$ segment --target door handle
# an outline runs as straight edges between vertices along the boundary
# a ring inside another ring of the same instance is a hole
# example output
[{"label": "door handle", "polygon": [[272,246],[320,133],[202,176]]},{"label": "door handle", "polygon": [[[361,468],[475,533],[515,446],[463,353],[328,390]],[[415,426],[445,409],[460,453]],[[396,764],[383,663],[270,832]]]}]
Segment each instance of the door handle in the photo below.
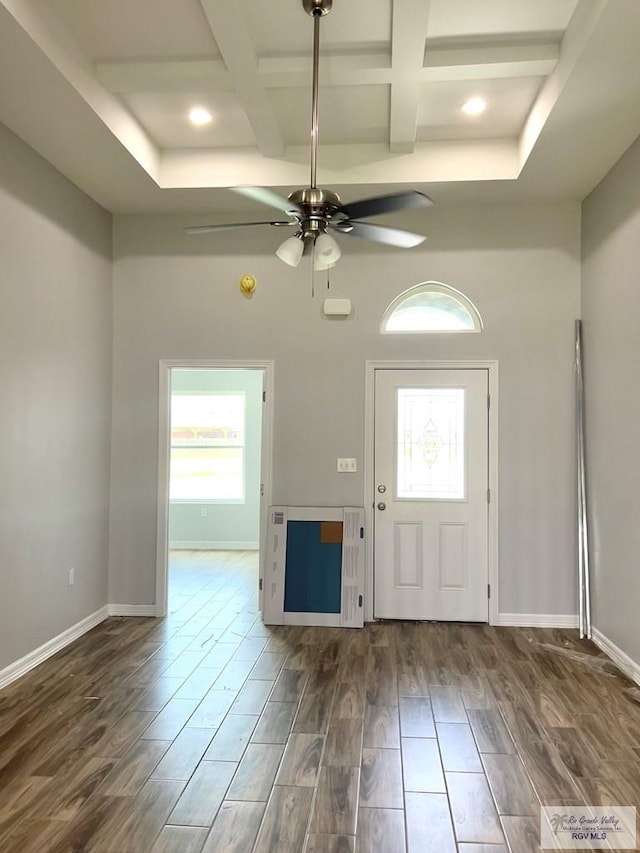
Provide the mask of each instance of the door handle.
[{"label": "door handle", "polygon": [[383,502],[379,502],[377,505],[377,509],[381,511],[384,511],[386,508],[386,504]]}]

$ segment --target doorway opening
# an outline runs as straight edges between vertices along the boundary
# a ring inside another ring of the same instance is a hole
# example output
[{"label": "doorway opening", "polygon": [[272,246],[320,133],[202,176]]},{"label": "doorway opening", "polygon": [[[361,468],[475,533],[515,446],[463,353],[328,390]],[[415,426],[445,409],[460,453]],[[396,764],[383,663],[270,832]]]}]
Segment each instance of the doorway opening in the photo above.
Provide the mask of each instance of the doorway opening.
[{"label": "doorway opening", "polygon": [[191,619],[203,608],[202,619],[211,619],[211,607],[232,613],[257,614],[260,609],[261,548],[264,526],[263,507],[268,505],[270,470],[270,419],[267,415],[272,366],[245,362],[161,362],[157,589],[156,614]]}]

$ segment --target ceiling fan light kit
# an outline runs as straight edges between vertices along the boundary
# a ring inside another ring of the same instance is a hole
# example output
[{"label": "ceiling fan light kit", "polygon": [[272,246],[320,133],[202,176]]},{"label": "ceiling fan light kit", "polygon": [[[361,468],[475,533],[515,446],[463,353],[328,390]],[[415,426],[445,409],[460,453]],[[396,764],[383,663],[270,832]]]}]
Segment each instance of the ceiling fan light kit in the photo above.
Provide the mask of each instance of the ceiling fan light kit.
[{"label": "ceiling fan light kit", "polygon": [[278,210],[289,217],[289,221],[254,222],[190,227],[184,230],[188,233],[195,234],[255,225],[287,226],[296,228],[295,234],[284,241],[276,251],[276,255],[289,266],[298,267],[306,245],[313,246],[313,270],[327,270],[334,266],[341,256],[340,247],[329,231],[346,236],[353,236],[400,248],[408,248],[421,244],[426,236],[391,227],[371,225],[359,219],[394,212],[428,207],[434,202],[420,191],[412,190],[363,200],[343,205],[337,193],[317,186],[319,48],[321,18],[330,12],[333,0],[301,0],[304,11],[312,17],[314,22],[310,170],[310,187],[295,190],[286,198],[267,188],[251,186],[233,187],[233,191]]},{"label": "ceiling fan light kit", "polygon": [[285,263],[292,267],[298,267],[303,254],[304,246],[303,240],[296,236],[292,236],[285,240],[276,251],[277,257]]},{"label": "ceiling fan light kit", "polygon": [[315,239],[314,250],[314,270],[323,270],[333,267],[337,262],[342,254],[339,245],[333,237],[327,233],[322,233]]}]

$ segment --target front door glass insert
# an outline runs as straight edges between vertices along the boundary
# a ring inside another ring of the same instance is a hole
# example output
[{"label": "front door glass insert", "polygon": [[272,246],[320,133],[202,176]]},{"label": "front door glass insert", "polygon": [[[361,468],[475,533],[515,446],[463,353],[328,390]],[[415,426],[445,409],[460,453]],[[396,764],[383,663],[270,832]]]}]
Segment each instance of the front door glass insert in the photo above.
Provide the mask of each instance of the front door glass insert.
[{"label": "front door glass insert", "polygon": [[397,452],[396,499],[415,500],[465,500],[465,388],[398,388],[397,393]]}]

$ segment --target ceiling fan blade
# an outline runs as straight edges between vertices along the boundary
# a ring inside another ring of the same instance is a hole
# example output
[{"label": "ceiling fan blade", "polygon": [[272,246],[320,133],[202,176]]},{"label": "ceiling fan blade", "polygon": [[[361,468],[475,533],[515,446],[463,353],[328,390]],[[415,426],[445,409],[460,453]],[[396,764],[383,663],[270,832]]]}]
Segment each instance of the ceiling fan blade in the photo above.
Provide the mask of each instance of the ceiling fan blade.
[{"label": "ceiling fan blade", "polygon": [[347,204],[341,208],[340,213],[344,213],[349,219],[359,219],[391,212],[431,206],[433,202],[428,196],[415,190],[366,199]]},{"label": "ceiling fan blade", "polygon": [[190,226],[183,229],[185,233],[193,235],[208,233],[212,232],[230,230],[250,226],[261,226],[265,225],[274,226],[286,226],[297,225],[297,222],[293,222],[263,221],[264,222],[244,222],[220,224],[196,226]]},{"label": "ceiling fan blade", "polygon": [[426,236],[403,230],[384,226],[379,226],[361,222],[348,221],[343,223],[338,223],[335,227],[337,232],[400,248],[409,248],[417,246],[426,240]]},{"label": "ceiling fan blade", "polygon": [[234,192],[253,200],[272,207],[286,213],[295,212],[301,212],[300,208],[294,203],[285,197],[265,187],[246,186],[230,187],[230,189]]}]

